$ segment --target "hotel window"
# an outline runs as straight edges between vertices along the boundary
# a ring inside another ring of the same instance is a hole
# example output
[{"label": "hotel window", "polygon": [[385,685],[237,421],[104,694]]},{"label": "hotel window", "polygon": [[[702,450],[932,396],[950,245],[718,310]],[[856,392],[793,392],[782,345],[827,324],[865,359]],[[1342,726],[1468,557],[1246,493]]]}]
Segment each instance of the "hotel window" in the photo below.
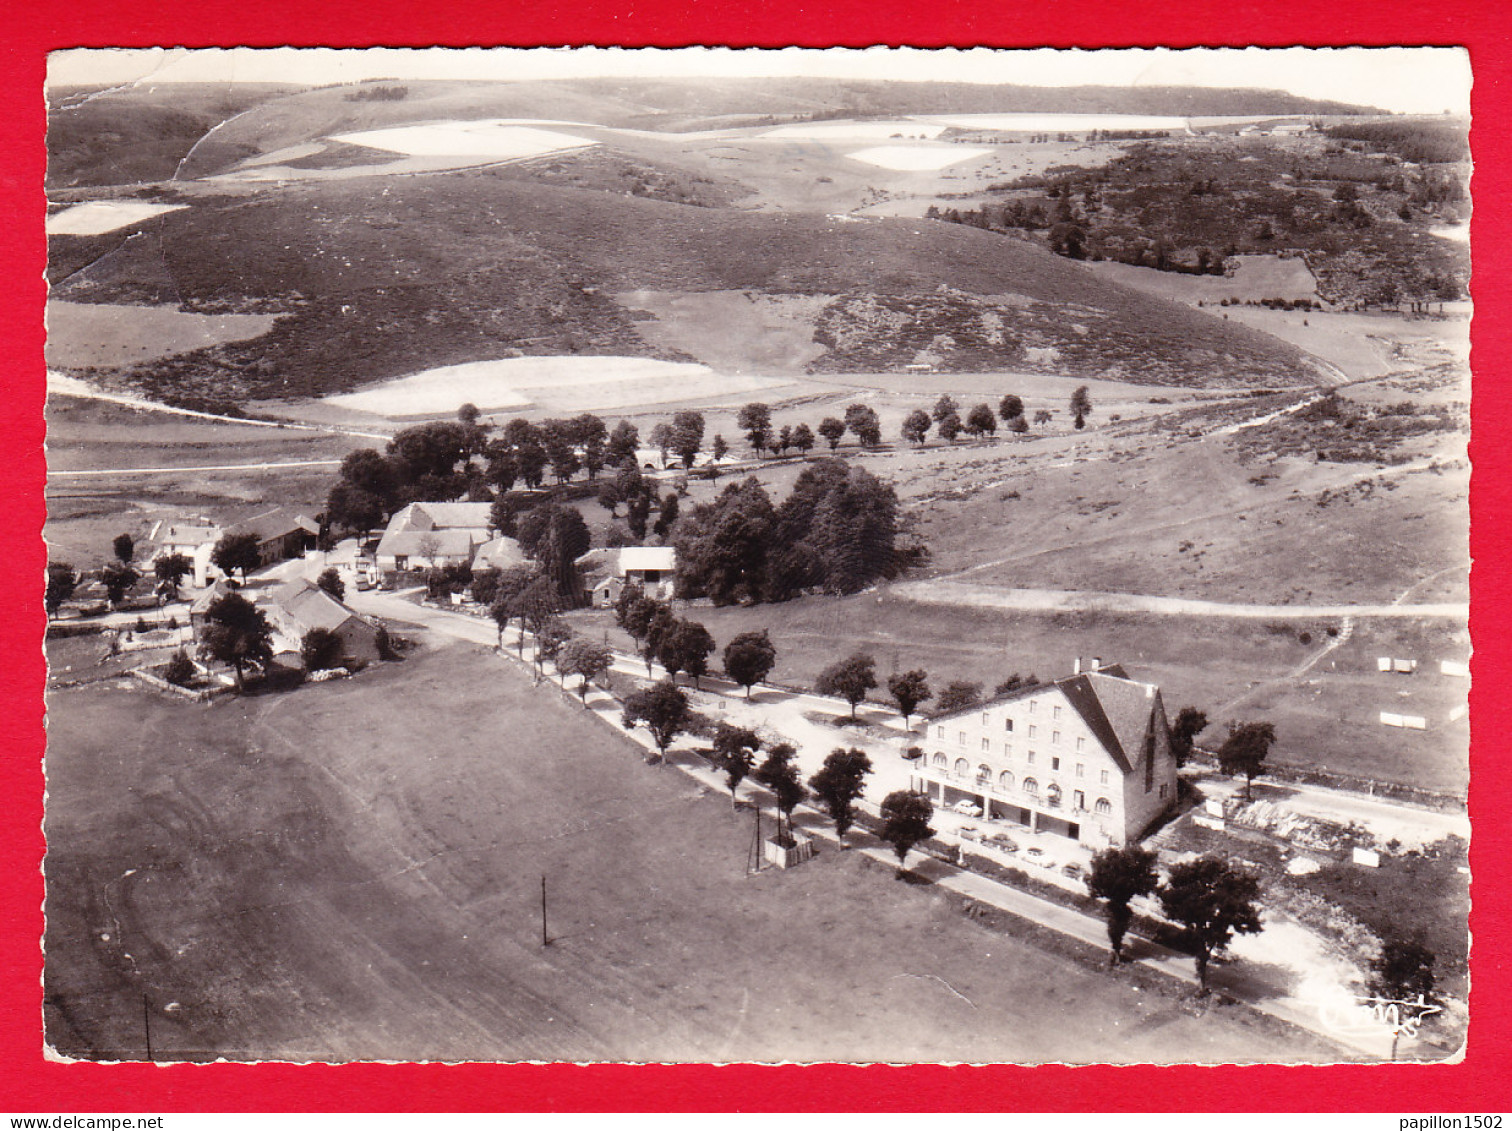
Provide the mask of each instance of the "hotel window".
[{"label": "hotel window", "polygon": [[990,739],[986,737],[981,737],[981,749],[984,751],[990,751]]},{"label": "hotel window", "polygon": [[1058,720],[1061,716],[1062,709],[1060,705],[1054,705],[1052,709],[1052,717]]},{"label": "hotel window", "polygon": [[1099,778],[1101,784],[1108,785],[1110,775],[1108,769],[1102,769]]},{"label": "hotel window", "polygon": [[1109,816],[1112,812],[1112,807],[1109,801],[1104,798],[1100,798],[1095,802],[1094,811],[1099,816]]},{"label": "hotel window", "polygon": [[1051,767],[1052,771],[1058,771],[1060,768],[1060,758],[1056,756],[1052,756],[1051,763]]},{"label": "hotel window", "polygon": [[981,718],[982,724],[984,727],[988,726],[990,721],[989,716],[987,712],[983,712]]},{"label": "hotel window", "polygon": [[1084,737],[1078,736],[1075,740],[1075,748],[1078,753],[1084,751],[1085,741]]},{"label": "hotel window", "polygon": [[1008,732],[1012,732],[1014,728],[1013,718],[1005,718],[1005,730]]},{"label": "hotel window", "polygon": [[1081,763],[1077,763],[1075,769],[1075,776],[1082,779],[1085,775],[1085,765]]},{"label": "hotel window", "polygon": [[986,786],[990,785],[992,778],[992,772],[989,766],[985,764],[980,764],[977,768],[977,774],[976,778],[978,786]]},{"label": "hotel window", "polygon": [[1029,713],[1033,714],[1036,713],[1037,705],[1037,701],[1030,699],[1028,706]]},{"label": "hotel window", "polygon": [[961,730],[958,734],[958,743],[961,745],[965,745],[967,741],[967,733]]},{"label": "hotel window", "polygon": [[1046,802],[1050,807],[1059,808],[1061,804],[1061,791],[1058,785],[1052,783],[1047,787],[1046,794]]},{"label": "hotel window", "polygon": [[1027,762],[1032,765],[1036,762],[1036,752],[1032,750],[1027,752]]},{"label": "hotel window", "polygon": [[955,761],[954,767],[955,773],[964,779],[970,772],[970,766],[968,761],[964,758],[960,758]]},{"label": "hotel window", "polygon": [[944,769],[948,767],[948,758],[942,753],[936,753],[933,757],[933,763],[936,768]]},{"label": "hotel window", "polygon": [[1061,732],[1057,730],[1052,732],[1052,744],[1059,744],[1061,740]]},{"label": "hotel window", "polygon": [[1022,789],[1027,795],[1034,796],[1038,796],[1038,782],[1033,778],[1024,778],[1022,785]]},{"label": "hotel window", "polygon": [[1006,792],[1012,789],[1014,782],[1014,778],[1012,773],[1008,771],[1003,771],[999,776],[999,787],[1001,791]]},{"label": "hotel window", "polygon": [[943,726],[937,726],[936,733],[937,738],[943,740],[945,737],[945,730]]},{"label": "hotel window", "polygon": [[1080,790],[1074,791],[1074,808],[1079,811],[1085,810],[1085,793]]},{"label": "hotel window", "polygon": [[1028,728],[1028,737],[1031,739],[1035,738],[1037,733],[1037,727],[1031,724]]}]

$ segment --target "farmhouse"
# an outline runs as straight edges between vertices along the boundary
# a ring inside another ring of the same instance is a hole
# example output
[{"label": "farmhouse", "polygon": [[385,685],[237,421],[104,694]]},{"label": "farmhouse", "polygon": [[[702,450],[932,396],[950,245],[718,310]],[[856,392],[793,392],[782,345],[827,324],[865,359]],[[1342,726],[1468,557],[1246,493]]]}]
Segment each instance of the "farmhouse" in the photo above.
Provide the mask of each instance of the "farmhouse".
[{"label": "farmhouse", "polygon": [[490,524],[490,503],[418,502],[407,505],[392,517],[377,548],[376,563],[379,573],[387,580],[397,572],[455,565],[472,565],[478,548],[489,541],[493,534]]},{"label": "farmhouse", "polygon": [[210,559],[215,545],[225,532],[221,527],[202,517],[195,523],[156,522],[149,532],[149,540],[155,545],[152,560],[179,554],[189,560],[192,566],[192,585],[199,589],[208,584],[213,567]]},{"label": "farmhouse", "polygon": [[528,565],[529,561],[518,541],[506,536],[499,536],[479,545],[475,553],[472,565],[475,572],[491,569],[503,570]]},{"label": "farmhouse", "polygon": [[1099,847],[1135,842],[1176,800],[1176,763],[1170,749],[1168,722],[1158,686],[1132,680],[1121,666],[1077,661],[1075,675],[1049,683],[1020,688],[981,705],[928,718],[912,787],[944,806],[975,806],[987,819],[1002,819]]},{"label": "farmhouse", "polygon": [[297,650],[306,633],[318,628],[332,632],[341,640],[345,660],[367,663],[381,659],[378,644],[378,627],[362,617],[332,595],[305,579],[299,579],[277,589],[261,605],[278,635],[283,636],[286,650]]},{"label": "farmhouse", "polygon": [[320,528],[314,520],[302,514],[297,514],[282,508],[274,508],[241,521],[230,527],[227,534],[252,534],[257,537],[260,565],[264,567],[289,558],[297,557],[315,546]]},{"label": "farmhouse", "polygon": [[672,547],[641,546],[621,548],[612,573],[597,583],[591,591],[591,604],[601,607],[614,604],[627,583],[640,585],[649,596],[661,599],[672,597],[676,566],[676,550]]}]

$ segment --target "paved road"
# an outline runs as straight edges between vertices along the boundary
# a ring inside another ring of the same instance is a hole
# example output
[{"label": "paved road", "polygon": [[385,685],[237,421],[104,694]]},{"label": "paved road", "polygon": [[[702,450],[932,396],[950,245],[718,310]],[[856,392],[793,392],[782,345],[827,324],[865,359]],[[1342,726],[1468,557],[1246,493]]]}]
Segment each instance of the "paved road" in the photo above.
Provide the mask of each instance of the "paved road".
[{"label": "paved road", "polygon": [[1000,588],[947,580],[926,580],[894,584],[886,591],[903,599],[921,603],[1037,611],[1089,610],[1126,613],[1249,618],[1328,617],[1383,618],[1468,618],[1469,603],[1338,605],[1256,605],[1112,592],[1026,588]]},{"label": "paved road", "polygon": [[344,461],[337,459],[320,459],[295,461],[167,467],[144,467],[68,470],[49,469],[49,478],[96,476],[120,476],[154,474],[189,474],[203,472],[242,471],[276,471],[291,468],[338,466]]}]

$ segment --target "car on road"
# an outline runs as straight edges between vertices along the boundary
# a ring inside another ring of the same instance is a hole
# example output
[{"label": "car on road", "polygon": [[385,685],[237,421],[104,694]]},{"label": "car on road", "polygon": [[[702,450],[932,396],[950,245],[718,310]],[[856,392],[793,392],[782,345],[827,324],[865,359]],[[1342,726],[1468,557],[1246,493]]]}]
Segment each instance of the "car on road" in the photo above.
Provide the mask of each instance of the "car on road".
[{"label": "car on road", "polygon": [[1055,860],[1041,848],[1033,846],[1024,851],[1024,857],[1027,861],[1043,868],[1050,869],[1055,868]]}]

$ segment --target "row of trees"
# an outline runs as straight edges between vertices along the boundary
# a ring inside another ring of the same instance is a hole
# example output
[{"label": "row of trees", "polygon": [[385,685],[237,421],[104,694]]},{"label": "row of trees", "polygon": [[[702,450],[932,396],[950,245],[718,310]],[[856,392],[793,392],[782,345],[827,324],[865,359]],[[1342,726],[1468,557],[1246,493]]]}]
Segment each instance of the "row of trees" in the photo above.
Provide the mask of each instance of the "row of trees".
[{"label": "row of trees", "polygon": [[895,575],[911,553],[900,550],[898,500],[892,488],[864,469],[829,458],[806,467],[781,505],[777,507],[756,478],[730,484],[716,499],[685,512],[671,533],[678,556],[678,588],[680,597],[708,597],[717,605],[787,600],[813,588],[836,594],[855,593],[878,579]]}]

